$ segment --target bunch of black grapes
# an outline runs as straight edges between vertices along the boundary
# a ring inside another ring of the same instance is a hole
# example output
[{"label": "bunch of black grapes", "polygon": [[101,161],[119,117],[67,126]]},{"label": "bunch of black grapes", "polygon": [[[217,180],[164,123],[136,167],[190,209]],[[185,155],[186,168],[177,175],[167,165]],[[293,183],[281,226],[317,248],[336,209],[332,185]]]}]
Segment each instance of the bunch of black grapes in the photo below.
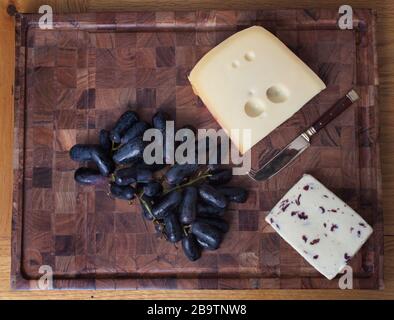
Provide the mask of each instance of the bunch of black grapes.
[{"label": "bunch of black grapes", "polygon": [[[196,163],[178,164],[173,165],[164,173],[165,164],[157,164],[149,165],[144,162],[143,153],[145,146],[143,135],[146,130],[153,127],[160,130],[165,138],[166,122],[170,119],[167,113],[160,111],[152,117],[152,125],[140,120],[138,114],[132,111],[127,111],[119,119],[111,131],[101,130],[98,145],[86,145],[78,144],[72,147],[70,154],[71,159],[78,162],[87,162],[95,164],[95,168],[87,167],[82,167],[75,171],[75,179],[79,184],[90,185],[109,184],[109,195],[126,201],[139,200],[144,218],[154,223],[157,231],[163,235],[166,240],[172,243],[182,242],[182,246],[185,254],[189,260],[194,261],[200,259],[202,249],[211,250],[218,250],[225,234],[229,231],[229,225],[223,217],[229,202],[243,203],[248,199],[248,191],[239,187],[224,186],[232,180],[232,169],[218,164],[203,166]],[[194,130],[193,126],[186,126]]]}]

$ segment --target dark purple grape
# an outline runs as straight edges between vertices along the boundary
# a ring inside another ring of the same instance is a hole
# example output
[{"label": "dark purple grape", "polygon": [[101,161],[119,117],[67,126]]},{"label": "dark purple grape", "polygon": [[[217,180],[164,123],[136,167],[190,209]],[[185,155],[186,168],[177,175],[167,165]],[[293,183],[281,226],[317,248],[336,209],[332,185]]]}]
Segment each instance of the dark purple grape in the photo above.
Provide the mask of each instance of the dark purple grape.
[{"label": "dark purple grape", "polygon": [[182,193],[178,191],[173,191],[165,196],[153,207],[152,212],[155,218],[158,219],[162,219],[164,218],[177,208],[180,203],[182,199]]},{"label": "dark purple grape", "polygon": [[170,185],[178,185],[182,183],[186,178],[188,178],[193,175],[197,172],[199,168],[199,164],[175,164],[166,172],[165,176],[167,181]]},{"label": "dark purple grape", "polygon": [[198,245],[202,248],[208,250],[217,250],[212,248],[211,249],[210,245],[209,245],[203,241],[197,238],[196,237]]},{"label": "dark purple grape", "polygon": [[100,132],[99,137],[100,145],[103,150],[107,153],[109,153],[110,152],[112,148],[112,144],[109,131],[102,129]]},{"label": "dark purple grape", "polygon": [[99,171],[98,170],[89,168],[81,167],[75,171],[74,177],[75,181],[81,184],[86,185],[99,185],[104,184],[108,181],[107,178],[103,177]]},{"label": "dark purple grape", "polygon": [[129,129],[127,131],[123,136],[121,139],[121,143],[124,144],[134,139],[135,138],[142,136],[147,129],[149,129],[149,125],[145,122],[144,122],[141,121],[136,123]]},{"label": "dark purple grape", "polygon": [[244,203],[247,201],[248,197],[248,191],[245,189],[241,187],[228,187],[224,186],[217,189],[218,191],[226,197],[228,201],[239,203]]},{"label": "dark purple grape", "polygon": [[120,143],[123,135],[129,129],[139,120],[138,114],[132,111],[127,111],[121,115],[118,121],[115,125],[115,127],[111,130],[110,134],[110,138],[113,142],[118,143]]},{"label": "dark purple grape", "polygon": [[209,171],[210,174],[214,174],[219,172],[227,168],[220,164],[209,164],[207,167]]},{"label": "dark purple grape", "polygon": [[151,171],[147,169],[139,169],[137,166],[137,174],[136,179],[138,183],[148,183],[152,181],[153,179],[153,175],[152,171]]},{"label": "dark purple grape", "polygon": [[148,183],[143,186],[143,190],[144,194],[150,197],[156,197],[160,195],[162,193],[163,189],[162,184],[156,181],[153,181]]},{"label": "dark purple grape", "polygon": [[170,213],[169,215],[164,218],[165,229],[165,233],[167,237],[168,240],[173,243],[179,242],[183,237],[183,230],[178,220],[178,216],[174,213]]},{"label": "dark purple grape", "polygon": [[134,167],[128,167],[126,168],[118,169],[115,173],[115,183],[120,186],[126,186],[137,182],[137,169]]},{"label": "dark purple grape", "polygon": [[198,203],[197,208],[197,215],[200,217],[221,217],[224,215],[225,211],[226,210],[213,206],[209,205],[205,203]]},{"label": "dark purple grape", "polygon": [[198,188],[200,197],[208,204],[223,209],[227,207],[227,201],[224,195],[220,194],[214,187],[207,184],[203,184]]},{"label": "dark purple grape", "polygon": [[168,163],[171,158],[171,150],[167,148],[166,139],[166,121],[170,121],[170,117],[167,113],[162,111],[158,111],[152,118],[152,123],[153,127],[161,131],[161,132],[163,136],[163,159],[164,163]]},{"label": "dark purple grape", "polygon": [[138,116],[135,112],[131,111],[126,111],[126,112],[122,114],[122,115],[117,122],[115,126],[111,131],[110,134],[110,138],[113,142],[118,143],[122,142],[121,141],[122,135],[135,123],[139,120]]},{"label": "dark purple grape", "polygon": [[182,247],[185,255],[190,261],[194,261],[198,260],[201,256],[201,249],[194,235],[190,234],[188,235],[182,239]]},{"label": "dark purple grape", "polygon": [[118,169],[115,173],[115,183],[121,186],[124,186],[136,183],[136,182],[141,183],[148,183],[152,181],[153,180],[153,176],[152,172],[146,169],[138,169],[138,167],[131,166],[126,168]]},{"label": "dark purple grape", "polygon": [[114,171],[114,165],[110,157],[103,150],[100,146],[96,145],[89,145],[77,144],[71,148],[70,152],[70,156],[72,160],[81,162],[86,161],[94,161],[103,176],[107,176]]},{"label": "dark purple grape", "polygon": [[208,224],[215,227],[220,231],[224,233],[227,233],[229,230],[229,224],[224,219],[212,217],[213,218],[208,218],[198,217],[196,220],[196,222],[200,222]]},{"label": "dark purple grape", "polygon": [[188,187],[184,189],[182,202],[181,203],[179,207],[179,219],[182,224],[186,225],[190,224],[195,220],[197,209],[197,203],[198,193],[196,188],[194,187]]},{"label": "dark purple grape", "polygon": [[112,183],[110,188],[111,194],[115,197],[124,200],[130,200],[134,199],[135,195],[135,190],[133,187],[129,186],[120,186],[116,184]]},{"label": "dark purple grape", "polygon": [[233,177],[232,170],[233,169],[223,169],[219,171],[218,171],[215,173],[214,173],[209,177],[208,178],[209,183],[212,185],[222,185],[227,183],[230,182]]},{"label": "dark purple grape", "polygon": [[114,164],[112,160],[105,151],[103,151],[99,146],[91,151],[92,160],[96,165],[103,176],[108,176],[113,172],[115,168]]},{"label": "dark purple grape", "polygon": [[223,236],[221,232],[215,227],[209,224],[195,221],[191,226],[191,231],[196,237],[198,239],[203,242],[207,244],[207,245],[210,249],[214,250],[218,249],[222,241]]},{"label": "dark purple grape", "polygon": [[158,164],[154,163],[150,165],[143,162],[143,160],[142,159],[142,163],[139,163],[135,166],[139,169],[146,169],[152,172],[156,172],[161,170],[165,168],[166,166],[166,164]]},{"label": "dark purple grape", "polygon": [[170,120],[170,116],[165,112],[161,111],[158,111],[152,118],[152,124],[154,128],[158,129],[163,132],[165,132],[166,128],[166,121],[168,121]]},{"label": "dark purple grape", "polygon": [[78,162],[91,161],[92,157],[92,153],[91,155],[92,150],[96,148],[97,147],[96,145],[82,144],[76,144],[70,149],[69,154],[71,159]]},{"label": "dark purple grape", "polygon": [[143,157],[144,148],[145,146],[141,138],[137,138],[130,141],[126,144],[120,147],[120,149],[116,151],[113,157],[113,161],[114,160],[116,164],[123,164],[132,163],[139,159]]}]

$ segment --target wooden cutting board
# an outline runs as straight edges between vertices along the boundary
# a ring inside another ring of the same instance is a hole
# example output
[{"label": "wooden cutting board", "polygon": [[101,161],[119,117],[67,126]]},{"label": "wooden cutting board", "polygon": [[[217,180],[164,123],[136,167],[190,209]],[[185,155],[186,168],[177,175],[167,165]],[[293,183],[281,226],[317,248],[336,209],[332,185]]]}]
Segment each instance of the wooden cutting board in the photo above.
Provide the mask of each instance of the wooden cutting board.
[{"label": "wooden cutting board", "polygon": [[[292,185],[305,173],[312,174],[360,213],[374,227],[374,234],[360,252],[351,262],[354,274],[354,288],[375,289],[383,287],[383,219],[381,205],[381,182],[378,138],[377,67],[375,36],[375,14],[368,10],[355,10],[354,30],[339,30],[337,26],[338,12],[329,10],[291,10],[269,11],[250,11],[139,12],[55,15],[53,31],[38,29],[38,15],[17,15],[16,51],[14,183],[12,255],[12,287],[16,289],[37,289],[41,265],[49,265],[54,272],[54,289],[266,289],[338,288],[338,280],[327,281],[309,265],[267,225],[264,219],[267,213]],[[266,152],[283,147],[352,87],[361,94],[361,100],[316,137],[312,145],[293,166],[267,182],[257,183],[246,177],[235,177],[233,184],[249,187],[251,195],[247,203],[230,207],[227,217],[232,226],[219,251],[205,252],[198,262],[189,262],[181,251],[158,237],[150,223],[144,223],[138,206],[108,198],[105,188],[82,187],[74,183],[73,174],[78,165],[69,159],[68,150],[76,143],[95,143],[100,128],[110,128],[120,114],[129,108],[136,110],[148,121],[157,108],[165,109],[175,117],[178,125],[191,124],[201,128],[218,128],[217,124],[192,90],[187,80],[187,75],[196,62],[210,49],[235,32],[251,25],[262,25],[275,34],[297,54],[324,80],[328,88],[253,149],[253,161],[256,166]]]}]

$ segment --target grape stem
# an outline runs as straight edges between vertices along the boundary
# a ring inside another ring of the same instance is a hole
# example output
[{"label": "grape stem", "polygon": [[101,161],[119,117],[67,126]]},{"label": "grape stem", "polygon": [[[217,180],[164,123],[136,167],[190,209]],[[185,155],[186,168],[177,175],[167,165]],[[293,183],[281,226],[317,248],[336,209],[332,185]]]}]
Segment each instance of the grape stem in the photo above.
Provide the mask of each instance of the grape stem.
[{"label": "grape stem", "polygon": [[187,225],[183,227],[183,231],[185,236],[188,236],[190,232],[190,225]]},{"label": "grape stem", "polygon": [[116,143],[112,141],[112,150],[111,151],[113,152],[118,150],[123,145],[120,144],[116,146],[115,144]]},{"label": "grape stem", "polygon": [[156,219],[155,218],[153,215],[150,207],[142,197],[144,194],[143,192],[141,195],[137,195],[138,198],[142,204],[148,212],[151,217],[152,218],[153,218],[154,223]]},{"label": "grape stem", "polygon": [[[137,197],[140,201],[142,204],[146,209],[153,220],[154,225],[155,224],[158,224],[165,227],[165,224],[164,224],[156,219],[152,213],[151,209],[147,202],[142,198],[144,194],[144,192],[143,192],[139,195],[137,195]],[[161,231],[162,237],[163,235],[165,239],[168,240],[167,236],[164,231],[164,230]]]},{"label": "grape stem", "polygon": [[192,185],[193,185],[201,180],[203,180],[213,175],[211,174],[206,174],[199,176],[195,179],[183,184],[177,186],[173,188],[167,190],[162,194],[165,195],[174,191],[176,191]]}]

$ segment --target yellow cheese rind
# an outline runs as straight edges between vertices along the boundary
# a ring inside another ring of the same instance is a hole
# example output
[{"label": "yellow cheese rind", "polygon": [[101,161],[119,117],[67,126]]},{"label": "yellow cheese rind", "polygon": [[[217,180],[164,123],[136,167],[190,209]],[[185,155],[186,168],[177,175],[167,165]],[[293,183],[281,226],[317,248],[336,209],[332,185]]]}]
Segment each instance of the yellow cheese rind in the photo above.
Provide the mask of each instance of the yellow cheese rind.
[{"label": "yellow cheese rind", "polygon": [[[316,95],[327,87],[318,76],[274,35],[262,27],[254,26],[237,33],[227,39],[207,53],[197,64],[191,72],[189,78],[194,91],[201,99],[221,126],[229,132],[233,129],[251,129],[250,147],[252,147],[276,128],[292,116]],[[242,154],[249,150],[246,144],[244,148],[242,138],[232,140]]]}]

